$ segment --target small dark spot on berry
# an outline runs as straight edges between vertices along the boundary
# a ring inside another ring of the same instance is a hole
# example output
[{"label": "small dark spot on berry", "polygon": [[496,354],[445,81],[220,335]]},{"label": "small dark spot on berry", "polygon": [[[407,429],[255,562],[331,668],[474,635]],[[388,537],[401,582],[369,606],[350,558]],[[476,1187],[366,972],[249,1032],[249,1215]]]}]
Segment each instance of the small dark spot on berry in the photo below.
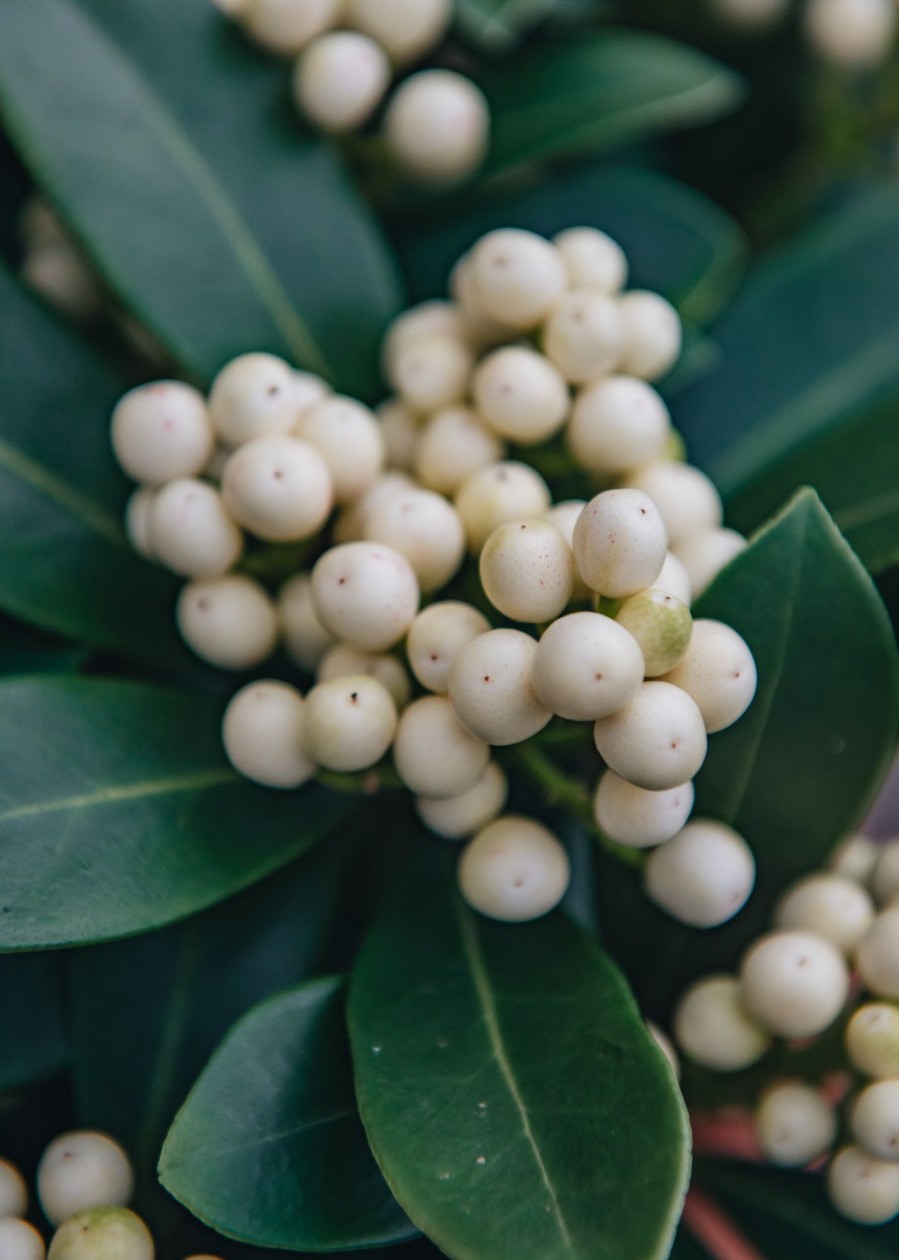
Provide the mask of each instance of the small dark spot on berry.
[{"label": "small dark spot on berry", "polygon": [[357,702],[358,698],[358,692],[355,691],[350,694],[350,698],[353,703]]},{"label": "small dark spot on berry", "polygon": [[280,391],[280,386],[273,384],[268,387],[266,391],[268,396],[276,396]]},{"label": "small dark spot on berry", "polygon": [[491,680],[489,675],[483,675],[483,681],[488,684]]},{"label": "small dark spot on berry", "polygon": [[646,509],[642,507],[639,510],[639,511],[641,515],[646,515]]},{"label": "small dark spot on berry", "polygon": [[210,602],[206,597],[201,597],[197,602],[197,608],[201,611],[208,611],[210,606]]}]

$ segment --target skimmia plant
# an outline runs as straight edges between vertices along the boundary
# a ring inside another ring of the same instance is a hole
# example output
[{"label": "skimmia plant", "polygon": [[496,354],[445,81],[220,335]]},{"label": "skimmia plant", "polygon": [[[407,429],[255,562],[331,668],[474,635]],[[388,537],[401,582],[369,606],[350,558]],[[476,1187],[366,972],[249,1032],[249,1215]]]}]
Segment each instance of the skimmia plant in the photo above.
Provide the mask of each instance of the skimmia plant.
[{"label": "skimmia plant", "polygon": [[417,1260],[889,1260],[899,1245],[899,840],[880,845],[860,831],[893,760],[899,710],[898,224],[892,6],[858,0],[619,4],[587,0],[8,0],[0,6],[0,110],[7,140],[0,219],[0,1019],[0,1260],[244,1260],[365,1250]]}]

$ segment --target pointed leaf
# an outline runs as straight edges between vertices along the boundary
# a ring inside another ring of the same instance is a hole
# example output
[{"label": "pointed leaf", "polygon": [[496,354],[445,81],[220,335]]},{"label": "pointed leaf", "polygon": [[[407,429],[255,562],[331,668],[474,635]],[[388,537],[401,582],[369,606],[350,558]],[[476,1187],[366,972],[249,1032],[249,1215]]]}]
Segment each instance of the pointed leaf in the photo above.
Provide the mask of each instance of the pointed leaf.
[{"label": "pointed leaf", "polygon": [[400,1241],[416,1232],[393,1199],[371,1155],[356,1108],[345,1027],[343,984],[337,979],[316,980],[267,1001],[243,1018],[214,1056],[176,1118],[163,1149],[159,1172],[164,1185],[199,1217],[226,1235],[263,1246],[327,1251]]},{"label": "pointed leaf", "polygon": [[351,808],[346,799],[311,785],[297,792],[276,793],[251,785],[227,766],[220,742],[221,705],[203,696],[141,684],[48,676],[0,682],[0,949],[29,949],[98,941],[146,931],[184,917],[247,887],[308,849],[341,824]]},{"label": "pointed leaf", "polygon": [[454,890],[454,855],[423,838],[404,860],[403,872],[362,949],[351,979],[349,1018],[359,1106],[373,1150],[395,1195],[415,1223],[454,1260],[587,1260],[647,1260],[668,1255],[688,1171],[688,1132],[683,1108],[672,1074],[646,1031],[621,976],[593,942],[559,913],[527,925],[501,925],[482,918],[465,906]]}]

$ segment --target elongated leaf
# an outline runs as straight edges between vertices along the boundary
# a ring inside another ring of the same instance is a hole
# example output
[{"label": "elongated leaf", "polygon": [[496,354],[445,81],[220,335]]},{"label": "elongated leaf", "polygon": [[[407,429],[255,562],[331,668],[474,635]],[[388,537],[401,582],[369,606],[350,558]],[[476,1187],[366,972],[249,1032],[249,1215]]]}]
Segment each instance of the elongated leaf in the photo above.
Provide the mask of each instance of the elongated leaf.
[{"label": "elongated leaf", "polygon": [[588,1257],[592,1260],[646,1260],[667,1255],[680,1207],[688,1163],[685,1117],[673,1077],[648,1035],[621,977],[590,938],[559,914],[527,925],[500,925],[476,916],[454,891],[453,855],[424,839],[410,853],[355,966],[351,981],[349,1021],[359,1103],[369,1140],[390,1186],[414,1222],[454,1260],[520,1260]]},{"label": "elongated leaf", "polygon": [[485,70],[476,77],[491,105],[492,144],[483,175],[490,175],[525,163],[581,153],[597,153],[656,134],[700,124],[728,112],[740,101],[742,89],[736,75],[697,51],[659,36],[620,30],[610,30],[557,41],[544,40],[512,62]]},{"label": "elongated leaf", "polygon": [[[805,480],[819,487],[829,505],[845,516],[853,541],[857,538],[866,557],[876,561],[891,547],[879,538],[872,543],[866,522],[882,512],[885,444],[881,438],[867,463],[855,459],[852,479],[835,494],[836,463],[852,448],[854,426],[873,404],[899,394],[899,296],[891,280],[899,261],[899,192],[892,187],[866,193],[763,263],[715,332],[722,352],[718,368],[679,398],[676,419],[687,439],[692,457],[708,469],[735,506],[741,523],[756,526],[771,507],[769,489],[789,493]],[[878,532],[893,534],[892,520]]]},{"label": "elongated leaf", "polygon": [[159,1166],[162,1183],[198,1216],[226,1235],[261,1245],[326,1251],[397,1241],[416,1232],[393,1199],[373,1159],[356,1109],[344,1018],[343,984],[337,979],[316,980],[263,1003],[243,1019],[219,1049],[179,1113],[167,1139]]},{"label": "elongated leaf", "polygon": [[0,683],[0,759],[2,790],[0,813],[0,949],[25,949],[93,942],[142,932],[187,916],[250,885],[314,845],[344,820],[349,809],[345,799],[312,786],[295,793],[276,793],[248,784],[226,765],[220,742],[221,705],[202,696],[139,684],[43,676]]},{"label": "elongated leaf", "polygon": [[767,927],[776,895],[786,882],[823,863],[836,842],[860,823],[892,760],[899,710],[899,677],[895,645],[887,616],[870,580],[813,493],[805,490],[731,563],[696,604],[696,615],[722,620],[742,634],[754,653],[759,675],[758,693],[750,709],[736,725],[710,738],[708,757],[696,781],[695,816],[716,818],[734,826],[751,844],[759,870],[756,889],[746,908],[724,927],[702,931],[684,927],[649,906],[631,874],[609,867],[600,883],[605,936],[650,1013],[663,1016],[690,978],[735,963],[745,943]]},{"label": "elongated leaf", "polygon": [[593,226],[607,232],[623,246],[631,263],[630,287],[646,287],[669,297],[689,319],[701,322],[711,317],[728,300],[744,269],[748,249],[742,231],[722,210],[690,188],[656,172],[629,167],[593,164],[568,171],[525,191],[482,197],[479,202],[435,220],[432,214],[420,227],[398,231],[396,244],[412,295],[419,300],[444,294],[452,266],[481,234],[499,227],[521,227],[549,236],[574,225]]},{"label": "elongated leaf", "polygon": [[50,671],[67,671],[77,669],[87,658],[86,651],[54,635],[46,634],[0,614],[0,674],[17,674]]},{"label": "elongated leaf", "polygon": [[37,180],[59,205],[113,289],[192,376],[204,381],[229,358],[248,349],[269,349],[328,376],[347,389],[372,390],[377,342],[384,319],[398,301],[390,263],[375,229],[325,145],[303,139],[283,106],[281,72],[246,51],[207,0],[83,0],[36,0],[6,6],[0,62],[0,104],[9,127]]},{"label": "elongated leaf", "polygon": [[68,1059],[68,1046],[63,1014],[63,998],[59,955],[42,953],[0,957],[0,1093],[22,1087],[62,1069]]},{"label": "elongated leaf", "polygon": [[500,50],[506,51],[517,43],[529,30],[554,13],[560,7],[559,0],[456,0],[456,23],[462,33],[478,45],[489,51]]}]

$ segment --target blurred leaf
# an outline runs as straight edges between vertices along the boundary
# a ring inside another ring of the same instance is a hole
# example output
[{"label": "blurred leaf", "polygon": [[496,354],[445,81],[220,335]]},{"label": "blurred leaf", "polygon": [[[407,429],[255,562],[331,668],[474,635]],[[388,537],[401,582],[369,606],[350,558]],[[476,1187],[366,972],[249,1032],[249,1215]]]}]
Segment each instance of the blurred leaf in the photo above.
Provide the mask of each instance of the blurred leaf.
[{"label": "blurred leaf", "polygon": [[246,350],[272,350],[328,377],[347,390],[371,391],[375,383],[375,354],[384,321],[399,301],[389,258],[373,225],[326,144],[305,140],[286,108],[281,70],[246,51],[208,0],[30,0],[6,7],[0,59],[0,102],[9,127],[35,177],[61,209],[109,284],[191,376],[205,382],[228,359]]},{"label": "blurred leaf", "polygon": [[[899,265],[899,190],[892,186],[863,194],[761,264],[715,331],[721,350],[719,366],[679,398],[676,419],[686,438],[691,455],[716,479],[743,526],[759,524],[773,500],[805,482],[816,485],[874,568],[896,553],[895,505],[888,498],[895,486],[896,442],[889,442],[890,411],[871,406],[899,394],[899,292],[892,280]],[[860,439],[873,444],[868,458],[863,447],[855,451],[850,471],[842,464]]]},{"label": "blurred leaf", "polygon": [[689,187],[655,172],[633,167],[593,164],[558,173],[553,179],[519,191],[489,196],[485,191],[474,204],[436,219],[431,215],[420,225],[399,230],[395,242],[413,298],[421,300],[445,293],[448,276],[457,259],[484,233],[500,227],[522,227],[549,236],[572,226],[593,226],[606,232],[622,245],[631,263],[630,286],[658,291],[675,303],[687,318],[700,323],[712,317],[729,298],[740,278],[747,260],[747,244],[740,228],[726,213]]},{"label": "blurred leaf", "polygon": [[391,1196],[369,1150],[354,1099],[352,1074],[344,1017],[344,990],[340,979],[317,979],[268,1001],[245,1016],[216,1053],[175,1120],[162,1153],[159,1172],[164,1185],[195,1214],[225,1234],[263,1246],[331,1250],[398,1241],[417,1233]]},{"label": "blurred leaf", "polygon": [[487,177],[522,164],[578,154],[593,154],[655,135],[701,124],[731,111],[742,99],[742,85],[736,74],[694,49],[655,35],[623,30],[608,30],[555,41],[543,39],[510,62],[487,68],[476,77],[491,106],[491,147],[482,176]]},{"label": "blurred leaf", "polygon": [[751,844],[759,870],[756,889],[746,908],[725,926],[701,931],[685,927],[649,905],[632,874],[607,863],[600,884],[604,939],[625,969],[650,1017],[664,1016],[691,978],[735,964],[747,942],[766,928],[775,899],[785,883],[823,864],[836,842],[861,822],[891,762],[899,717],[899,668],[890,625],[872,583],[812,492],[804,491],[724,570],[695,606],[695,615],[725,621],[743,635],[754,653],[759,675],[759,690],[749,710],[733,727],[710,738],[707,759],[696,780],[695,816],[717,818],[735,827]]},{"label": "blurred leaf", "polygon": [[63,1010],[60,962],[58,953],[0,955],[0,1094],[32,1083],[63,1069],[69,1057]]},{"label": "blurred leaf", "polygon": [[57,671],[64,672],[78,669],[86,660],[88,655],[84,650],[54,635],[46,634],[0,614],[0,674],[16,674]]},{"label": "blurred leaf", "polygon": [[394,1193],[413,1221],[449,1255],[470,1260],[585,1258],[624,1260],[666,1255],[678,1216],[688,1168],[688,1135],[682,1103],[670,1070],[647,1033],[623,980],[596,945],[560,913],[529,924],[496,924],[473,913],[454,892],[454,853],[423,837],[408,854],[401,873],[357,959],[350,986],[349,1022],[359,1105],[372,1148]]},{"label": "blurred leaf", "polygon": [[508,53],[530,30],[546,18],[552,16],[560,6],[560,0],[456,0],[456,23],[461,32],[473,42],[487,51]]},{"label": "blurred leaf", "polygon": [[141,684],[46,676],[0,682],[0,760],[3,802],[0,811],[0,949],[26,949],[99,941],[146,931],[192,914],[254,883],[308,849],[342,824],[351,807],[347,799],[310,785],[298,792],[274,792],[249,784],[226,764],[220,738],[221,705],[202,696]]}]

